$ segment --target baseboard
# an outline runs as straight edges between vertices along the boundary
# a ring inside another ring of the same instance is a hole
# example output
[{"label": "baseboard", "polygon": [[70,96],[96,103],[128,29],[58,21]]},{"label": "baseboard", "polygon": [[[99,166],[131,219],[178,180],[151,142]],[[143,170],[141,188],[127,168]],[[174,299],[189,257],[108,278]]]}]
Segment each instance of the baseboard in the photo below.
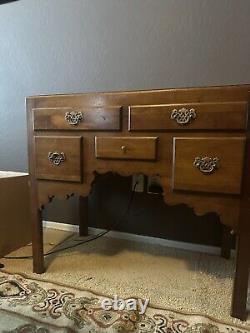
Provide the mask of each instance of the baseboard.
[{"label": "baseboard", "polygon": [[56,229],[58,230],[71,232],[78,233],[79,231],[79,226],[75,225],[68,224],[44,220],[43,223],[43,227],[52,229]]},{"label": "baseboard", "polygon": [[[111,231],[104,237],[108,237],[133,241],[142,242],[150,244],[158,245],[180,249],[210,254],[215,255],[220,255],[220,248],[218,247],[204,245],[170,240],[159,238],[154,237],[137,235],[123,232]],[[73,225],[61,223],[50,221],[43,221],[43,226],[47,228],[55,229],[65,231],[77,233],[79,232],[79,228],[77,225]],[[104,229],[95,228],[89,227],[89,235],[95,235],[99,233],[104,231]],[[233,256],[235,251],[231,251]]]}]

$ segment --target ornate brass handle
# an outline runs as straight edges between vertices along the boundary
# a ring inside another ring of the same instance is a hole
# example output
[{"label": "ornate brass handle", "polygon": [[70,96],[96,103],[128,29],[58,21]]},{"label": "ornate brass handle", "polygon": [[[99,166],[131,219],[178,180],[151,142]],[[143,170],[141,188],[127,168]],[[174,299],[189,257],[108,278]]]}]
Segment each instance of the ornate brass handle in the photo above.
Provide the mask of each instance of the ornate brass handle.
[{"label": "ornate brass handle", "polygon": [[196,157],[193,163],[193,165],[199,169],[202,173],[206,174],[210,174],[214,172],[219,166],[219,158],[217,157],[210,157],[206,156],[204,157]]},{"label": "ornate brass handle", "polygon": [[57,166],[58,166],[63,162],[64,162],[66,158],[64,153],[62,151],[61,153],[55,152],[49,152],[48,155],[48,160],[53,164]]},{"label": "ornate brass handle", "polygon": [[185,125],[192,121],[191,120],[196,118],[196,112],[194,108],[189,109],[182,107],[184,108],[182,108],[178,110],[176,109],[172,110],[171,115],[171,119],[175,120],[178,124],[183,126],[184,125]]},{"label": "ornate brass handle", "polygon": [[71,111],[73,112],[66,112],[65,116],[65,120],[71,125],[76,126],[83,120],[83,113],[81,112],[77,112]]}]

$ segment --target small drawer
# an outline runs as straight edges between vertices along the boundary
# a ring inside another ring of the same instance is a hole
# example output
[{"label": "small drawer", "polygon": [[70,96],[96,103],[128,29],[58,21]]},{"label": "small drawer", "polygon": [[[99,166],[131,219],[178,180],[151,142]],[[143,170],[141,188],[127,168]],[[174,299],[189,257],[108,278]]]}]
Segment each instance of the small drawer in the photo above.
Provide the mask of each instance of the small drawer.
[{"label": "small drawer", "polygon": [[34,124],[34,130],[84,130],[95,131],[107,130],[116,131],[120,130],[121,124],[121,107],[117,106],[111,107],[87,107],[80,107],[82,108],[70,107],[40,108],[33,108]]},{"label": "small drawer", "polygon": [[79,136],[75,137],[67,137],[45,136],[35,136],[35,158],[36,174],[36,178],[40,179],[77,182],[82,182],[82,167],[81,163],[82,159],[82,137]]},{"label": "small drawer", "polygon": [[111,159],[137,160],[156,160],[157,148],[157,137],[95,137],[95,154],[96,158]]},{"label": "small drawer", "polygon": [[236,194],[240,194],[241,190],[241,182],[243,167],[245,140],[243,137],[231,137],[211,138],[198,137],[194,138],[174,138],[173,175],[173,190],[184,190],[221,193]]},{"label": "small drawer", "polygon": [[241,130],[246,129],[247,123],[247,108],[248,104],[244,102],[232,102],[228,103],[205,103],[183,104],[148,105],[135,105],[129,107],[129,124],[128,126],[130,131],[142,131],[147,130],[158,131],[165,130],[210,130]]}]

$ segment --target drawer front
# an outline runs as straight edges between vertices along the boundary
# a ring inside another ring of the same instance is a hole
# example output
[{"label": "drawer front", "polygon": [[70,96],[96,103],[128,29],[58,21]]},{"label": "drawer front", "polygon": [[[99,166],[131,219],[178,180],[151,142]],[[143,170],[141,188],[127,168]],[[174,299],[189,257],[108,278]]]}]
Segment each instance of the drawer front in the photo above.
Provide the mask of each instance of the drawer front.
[{"label": "drawer front", "polygon": [[244,152],[245,142],[245,138],[240,137],[228,138],[203,138],[174,138],[173,174],[173,190],[186,190],[206,192],[224,193],[233,194],[239,194],[241,190],[241,182],[243,167]]},{"label": "drawer front", "polygon": [[36,178],[40,179],[53,180],[65,181],[78,182],[82,182],[82,172],[81,168],[82,154],[82,137],[73,137],[39,136],[35,136],[35,156]]},{"label": "drawer front", "polygon": [[206,103],[184,104],[146,105],[129,106],[129,131],[158,130],[186,130],[190,129],[219,130],[241,130],[246,129],[247,123],[247,108],[248,104],[244,102],[232,102],[228,103]]},{"label": "drawer front", "polygon": [[113,159],[136,160],[156,160],[157,148],[157,137],[95,137],[95,154],[96,158]]},{"label": "drawer front", "polygon": [[55,108],[37,108],[33,109],[34,123],[34,130],[102,130],[120,130],[121,124],[120,116],[121,112],[121,107],[84,107],[80,108],[62,107]]}]

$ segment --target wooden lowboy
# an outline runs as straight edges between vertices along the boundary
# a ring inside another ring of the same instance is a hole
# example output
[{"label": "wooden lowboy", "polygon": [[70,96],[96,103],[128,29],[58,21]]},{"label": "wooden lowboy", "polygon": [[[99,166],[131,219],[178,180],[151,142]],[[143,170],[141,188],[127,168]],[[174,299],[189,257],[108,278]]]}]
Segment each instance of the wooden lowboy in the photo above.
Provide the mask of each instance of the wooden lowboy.
[{"label": "wooden lowboy", "polygon": [[[216,212],[224,226],[222,253],[223,257],[229,257],[229,233],[235,233],[237,237],[236,269],[232,301],[232,315],[242,319],[246,319],[246,305],[250,257],[250,223],[249,219],[250,161],[250,152],[248,118],[249,93],[250,85],[122,92],[57,95],[27,97],[28,140],[29,144],[29,166],[31,177],[31,195],[32,199],[31,214],[33,225],[33,266],[36,273],[44,272],[43,238],[42,225],[42,210],[45,204],[55,197],[65,198],[74,194],[80,195],[80,217],[86,216],[87,203],[86,199],[90,191],[96,172],[102,174],[110,171],[122,175],[141,173],[147,176],[158,175],[164,191],[164,200],[171,205],[184,203],[193,208],[196,214],[204,214],[208,212]],[[80,226],[80,234],[87,234],[87,219]]]}]

